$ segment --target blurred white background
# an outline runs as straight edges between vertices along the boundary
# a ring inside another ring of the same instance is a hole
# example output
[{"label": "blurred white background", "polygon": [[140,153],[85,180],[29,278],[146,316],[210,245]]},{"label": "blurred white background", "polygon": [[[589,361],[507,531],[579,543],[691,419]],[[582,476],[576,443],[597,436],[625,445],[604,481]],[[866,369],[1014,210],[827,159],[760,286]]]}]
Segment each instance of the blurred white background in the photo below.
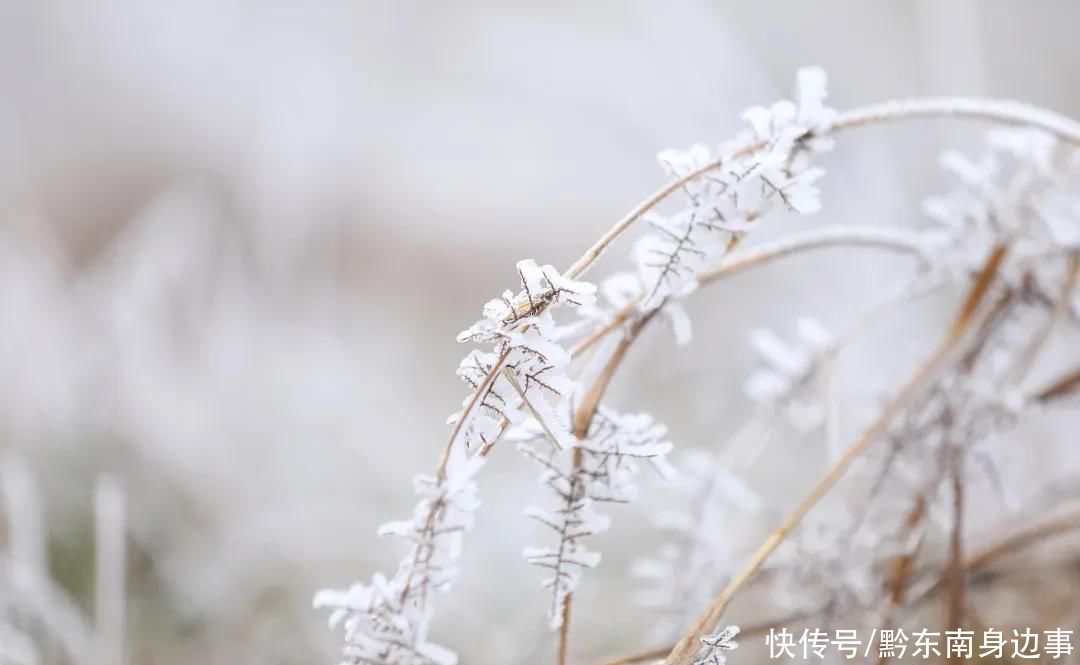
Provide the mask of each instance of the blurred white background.
[{"label": "blurred white background", "polygon": [[[119,477],[131,502],[130,662],[139,663],[329,663],[340,642],[310,605],[311,593],[393,566],[398,548],[374,537],[375,525],[411,510],[411,474],[432,469],[463,390],[452,374],[464,350],[453,339],[489,298],[514,284],[513,264],[522,257],[563,266],[663,180],[652,156],[662,148],[725,141],[737,132],[742,108],[789,95],[796,68],[817,63],[829,71],[832,103],[842,109],[895,97],[938,94],[1010,96],[1080,116],[1080,4],[1065,1],[751,3],[610,1],[536,3],[189,0],[185,2],[5,0],[0,12],[0,450],[30,466],[45,500],[53,572],[86,605],[92,571],[89,507],[94,477],[103,472]],[[752,363],[744,332],[811,312],[838,323],[897,284],[888,263],[855,255],[838,263],[835,255],[803,258],[730,281],[694,304],[697,336],[690,350],[654,333],[616,381],[615,404],[655,410],[681,445],[716,446],[735,430],[742,379]],[[538,532],[518,516],[536,470],[506,449],[480,481],[486,502],[469,542],[466,572],[435,626],[469,663],[546,662],[550,643],[544,624],[539,576],[518,559],[521,547]],[[976,130],[940,122],[864,131],[846,136],[826,163],[825,208],[811,223],[919,224],[921,199],[941,189],[934,155],[942,145],[975,146]],[[647,530],[641,516],[626,514],[607,538],[604,564],[583,591],[573,650],[584,658],[622,651],[649,616],[628,606],[627,565]],[[898,349],[920,352],[920,338],[897,326]],[[809,223],[780,217],[762,238]],[[614,248],[600,272],[619,266],[630,246]],[[911,319],[933,321],[936,310],[915,307]]]}]

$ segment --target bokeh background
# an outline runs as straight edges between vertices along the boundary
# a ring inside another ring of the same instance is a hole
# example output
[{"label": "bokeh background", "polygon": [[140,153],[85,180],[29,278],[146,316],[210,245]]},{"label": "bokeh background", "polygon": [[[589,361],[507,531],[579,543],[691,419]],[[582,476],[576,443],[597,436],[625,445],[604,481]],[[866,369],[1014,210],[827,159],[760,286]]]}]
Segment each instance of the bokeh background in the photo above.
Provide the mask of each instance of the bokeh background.
[{"label": "bokeh background", "polygon": [[[841,109],[898,96],[956,94],[1018,98],[1080,117],[1080,4],[1064,1],[770,2],[421,2],[188,0],[184,2],[5,0],[0,7],[0,441],[4,464],[31,478],[43,508],[51,573],[79,607],[93,614],[93,484],[102,473],[116,479],[128,499],[127,661],[142,664],[333,663],[340,642],[310,605],[312,593],[394,567],[399,547],[374,537],[375,526],[411,510],[410,476],[432,469],[463,391],[452,372],[466,350],[453,341],[487,299],[514,285],[513,264],[522,257],[565,266],[615,220],[664,181],[652,156],[662,148],[723,142],[740,129],[740,110],[790,94],[796,68],[817,63],[830,73],[832,102]],[[656,411],[680,445],[723,446],[748,404],[739,387],[754,362],[744,334],[756,325],[784,328],[800,314],[838,325],[900,284],[902,260],[834,254],[799,259],[733,279],[693,305],[696,341],[682,349],[656,331],[636,351],[613,391],[614,404]],[[520,548],[541,533],[519,516],[536,471],[507,448],[481,478],[486,505],[467,544],[466,571],[436,623],[437,636],[460,650],[464,663],[547,662],[551,641],[544,627],[540,576],[520,562]],[[934,157],[941,146],[977,146],[978,131],[946,121],[860,131],[845,137],[825,162],[824,211],[811,220],[778,217],[759,237],[769,238],[809,223],[919,224],[921,199],[943,189]],[[604,542],[605,562],[582,587],[573,650],[583,659],[639,646],[650,615],[633,607],[628,564],[652,538],[643,509],[622,511]],[[883,326],[891,356],[918,355],[944,311],[930,302]],[[625,264],[628,242],[608,255],[598,275]],[[873,390],[888,388],[875,371],[859,376]],[[876,368],[872,345],[855,357]]]}]

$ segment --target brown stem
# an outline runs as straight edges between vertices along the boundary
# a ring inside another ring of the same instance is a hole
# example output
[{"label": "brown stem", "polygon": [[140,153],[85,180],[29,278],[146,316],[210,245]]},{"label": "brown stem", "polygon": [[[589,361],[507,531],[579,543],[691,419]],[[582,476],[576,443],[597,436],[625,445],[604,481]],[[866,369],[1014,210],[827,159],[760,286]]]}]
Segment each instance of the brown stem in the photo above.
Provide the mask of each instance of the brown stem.
[{"label": "brown stem", "polygon": [[975,569],[982,568],[1007,555],[1044,540],[1080,529],[1080,511],[1058,518],[1043,523],[1018,532],[999,542],[979,552],[968,559],[966,565],[967,569]]},{"label": "brown stem", "polygon": [[618,311],[612,319],[612,320],[592,333],[586,338],[575,344],[570,353],[572,358],[578,358],[586,351],[611,333],[618,329],[630,319],[636,310],[635,303],[631,303]]},{"label": "brown stem", "polygon": [[[989,546],[966,559],[963,568],[970,573],[986,568],[997,561],[1009,555],[1041,543],[1052,538],[1080,530],[1080,512],[1075,512],[1047,521],[1017,532]],[[921,602],[933,597],[946,587],[946,578],[940,578],[915,601]]]},{"label": "brown stem", "polygon": [[[633,342],[653,317],[657,310],[653,310],[635,321],[626,335],[619,343],[578,407],[574,413],[573,434],[580,440],[586,438],[599,404],[615,372],[621,364]],[[573,598],[572,592],[565,597],[562,610],[563,616],[560,628],[557,661],[558,665],[566,665],[567,661],[570,621]],[[583,462],[583,450],[579,447],[574,449],[573,466],[575,471],[580,470]]]},{"label": "brown stem", "polygon": [[[921,538],[919,542],[911,551],[897,556],[893,562],[888,584],[889,595],[888,606],[884,612],[881,624],[884,628],[891,625],[893,610],[905,603],[908,586],[908,582],[914,570],[914,563],[921,545]],[[914,504],[907,517],[904,524],[904,534],[909,536],[926,517],[928,502],[926,491],[919,493]],[[887,657],[883,651],[879,656],[878,661],[879,665],[883,665]]]},{"label": "brown stem", "polygon": [[598,376],[584,396],[574,415],[574,433],[579,439],[585,437],[601,401],[616,371],[623,361],[630,348],[650,321],[654,318],[658,310],[654,309],[643,315],[635,321],[625,336],[621,339]]},{"label": "brown stem", "polygon": [[1044,388],[1036,392],[1034,399],[1039,402],[1049,403],[1069,396],[1075,394],[1080,388],[1080,368],[1074,368],[1055,380],[1051,382]]},{"label": "brown stem", "polygon": [[844,475],[850,464],[884,433],[890,423],[935,377],[938,372],[952,356],[975,320],[976,311],[983,300],[1007,252],[1006,246],[1000,244],[991,252],[945,337],[931,356],[917,371],[898,396],[885,407],[875,422],[859,437],[805,499],[766,540],[743,569],[701,614],[695,623],[681,638],[665,661],[666,665],[689,665],[698,651],[700,638],[707,634],[718,622],[738,591],[752,578],[785,538]]},{"label": "brown stem", "polygon": [[[688,183],[722,166],[722,161],[718,160],[707,164],[667,184],[652,194],[618,222],[591,247],[567,270],[566,275],[574,279],[583,274],[600,256],[609,245],[632,225],[673,193],[681,189]],[[763,147],[765,143],[756,143],[745,148],[729,158],[736,158],[753,152]]]},{"label": "brown stem", "polygon": [[[556,661],[557,665],[568,665],[569,633],[572,615],[573,593],[568,593],[563,600],[562,611],[562,619],[559,632]],[[571,496],[574,496],[578,474],[583,462],[583,450],[579,447],[574,450],[573,459],[573,466],[574,472],[572,476],[575,480],[570,488]]]},{"label": "brown stem", "polygon": [[[918,547],[913,550],[897,557],[893,564],[889,585],[890,589],[890,602],[893,607],[901,605],[906,601],[907,583],[914,568],[914,562],[917,555]],[[926,492],[919,494],[905,522],[905,532],[909,534],[925,519],[928,504]]]},{"label": "brown stem", "polygon": [[1050,314],[1035,336],[1026,347],[1013,370],[1012,377],[1014,382],[1018,383],[1023,380],[1033,366],[1040,352],[1047,342],[1054,327],[1069,311],[1071,299],[1080,278],[1080,252],[1069,256],[1069,264],[1065,281],[1062,287],[1061,292]]},{"label": "brown stem", "polygon": [[[857,227],[835,226],[798,233],[730,255],[716,268],[702,273],[696,278],[700,286],[705,286],[724,278],[783,258],[810,250],[832,247],[863,247],[876,248],[903,254],[917,254],[920,250],[916,234],[895,229],[880,229],[872,227]],[[571,356],[576,358],[627,322],[635,314],[637,301],[622,307],[611,320],[577,343],[571,350]]]},{"label": "brown stem", "polygon": [[793,233],[774,241],[758,245],[727,257],[716,268],[700,273],[697,278],[699,284],[704,285],[725,277],[795,254],[809,250],[833,247],[870,247],[903,254],[918,254],[921,250],[916,233],[872,227],[855,227],[838,226]]},{"label": "brown stem", "polygon": [[[948,581],[948,595],[946,629],[951,630],[962,628],[964,616],[966,579],[963,555],[963,518],[964,508],[963,463],[961,450],[954,450],[952,454],[952,467],[951,472],[953,496],[953,522],[950,535],[949,558],[946,577]],[[959,662],[954,656],[948,662]]]}]

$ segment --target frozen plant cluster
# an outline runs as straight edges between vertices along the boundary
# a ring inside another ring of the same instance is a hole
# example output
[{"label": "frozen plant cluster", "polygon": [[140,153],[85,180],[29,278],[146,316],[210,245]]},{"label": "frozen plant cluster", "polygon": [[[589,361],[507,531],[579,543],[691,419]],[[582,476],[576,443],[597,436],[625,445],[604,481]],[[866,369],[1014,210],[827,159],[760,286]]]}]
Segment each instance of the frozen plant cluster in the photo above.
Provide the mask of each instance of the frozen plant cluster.
[{"label": "frozen plant cluster", "polygon": [[343,624],[346,636],[345,656],[355,662],[449,665],[457,661],[453,652],[427,640],[427,629],[432,613],[431,594],[449,589],[457,572],[456,561],[460,554],[462,533],[472,526],[472,513],[479,505],[472,477],[482,464],[483,458],[475,457],[471,459],[456,458],[439,478],[423,475],[417,477],[414,484],[420,498],[411,520],[387,523],[379,529],[379,534],[399,537],[411,543],[411,549],[392,579],[376,572],[370,584],[357,584],[344,591],[322,591],[315,598],[315,606],[332,608],[331,625]]},{"label": "frozen plant cluster", "polygon": [[548,307],[552,305],[590,306],[595,301],[595,286],[563,277],[550,264],[540,268],[532,259],[517,263],[522,290],[516,295],[510,291],[484,305],[484,318],[458,335],[458,341],[492,345],[493,351],[472,350],[461,362],[457,374],[473,391],[466,400],[462,412],[453,415],[448,422],[456,427],[453,445],[458,438],[470,449],[491,446],[508,423],[519,422],[518,405],[522,400],[559,447],[568,447],[572,441],[566,423],[560,421],[549,401],[561,399],[570,387],[564,371],[571,358],[558,342],[559,331]]},{"label": "frozen plant cluster", "polygon": [[479,504],[473,477],[482,466],[487,451],[509,423],[521,420],[521,403],[525,403],[556,445],[572,445],[572,438],[548,400],[559,400],[570,386],[562,371],[569,362],[569,356],[556,340],[557,331],[549,308],[554,305],[591,305],[594,286],[562,277],[554,268],[527,260],[519,262],[520,293],[507,292],[484,307],[484,318],[459,335],[458,341],[492,345],[493,351],[472,350],[463,360],[457,374],[474,390],[461,411],[449,419],[455,430],[436,476],[418,476],[414,483],[421,498],[410,521],[386,523],[378,533],[405,539],[412,547],[392,578],[376,572],[370,584],[357,584],[344,591],[325,590],[316,596],[314,605],[331,609],[331,625],[343,625],[345,632],[346,662],[394,665],[451,665],[458,660],[452,651],[427,639],[434,592],[447,591],[456,575],[463,533],[472,526],[472,514]]},{"label": "frozen plant cluster", "polygon": [[997,243],[1006,240],[1011,244],[1010,256],[1002,274],[1009,285],[1018,286],[1018,280],[1027,277],[1048,301],[1055,300],[1068,263],[1080,245],[1080,233],[1075,222],[1080,211],[1077,195],[1080,190],[1080,158],[1074,150],[1064,148],[1053,135],[1036,128],[990,130],[987,134],[985,151],[973,160],[956,151],[943,152],[941,164],[956,182],[955,188],[945,195],[928,199],[925,208],[935,225],[927,231],[927,245],[933,256],[931,266],[951,276],[976,270],[982,257]]},{"label": "frozen plant cluster", "polygon": [[[453,429],[436,474],[416,481],[421,498],[411,520],[386,526],[381,533],[403,537],[412,547],[395,575],[315,598],[346,631],[345,662],[357,665],[453,665],[455,653],[429,641],[434,592],[448,590],[478,501],[473,477],[501,438],[516,439],[523,454],[539,465],[548,503],[525,511],[554,541],[525,551],[526,562],[545,570],[548,624],[557,634],[556,664],[567,665],[572,603],[585,571],[600,564],[602,554],[587,540],[612,526],[603,504],[632,502],[638,495],[641,467],[651,466],[680,492],[685,510],[653,515],[668,540],[654,556],[638,560],[634,571],[649,584],[642,597],[662,615],[655,621],[668,665],[724,665],[739,628],[718,628],[734,596],[747,586],[766,586],[776,608],[805,618],[874,620],[918,613],[935,595],[948,595],[949,621],[963,621],[966,565],[987,566],[1008,549],[1000,545],[972,562],[964,560],[965,505],[988,484],[999,491],[1006,485],[994,448],[1012,428],[1066,401],[1080,389],[1080,368],[1038,385],[1035,370],[1061,328],[1076,333],[1080,274],[1079,124],[1047,111],[1014,103],[950,98],[891,102],[840,113],[827,106],[825,72],[811,66],[798,72],[796,98],[744,112],[748,129],[715,150],[701,146],[659,155],[669,183],[618,223],[565,272],[527,260],[517,264],[520,287],[486,304],[483,317],[457,338],[483,347],[467,354],[457,373],[472,391],[449,423]],[[885,251],[914,259],[900,297],[838,328],[806,316],[795,321],[792,337],[758,329],[749,337],[761,363],[744,382],[746,396],[759,406],[723,453],[688,451],[678,471],[670,465],[667,429],[647,413],[624,413],[607,405],[606,392],[629,350],[653,321],[667,320],[680,344],[690,340],[691,323],[681,301],[731,274],[802,252],[832,247]],[[916,117],[960,115],[1014,126],[989,132],[986,153],[974,162],[947,152],[942,161],[959,182],[953,193],[927,203],[931,224],[913,229],[826,226],[746,249],[742,242],[777,207],[802,216],[820,210],[820,167],[810,163],[846,129]],[[881,396],[862,390],[843,401],[875,414],[845,450],[832,447],[839,433],[830,387],[840,359],[853,341],[870,334],[874,311],[896,309],[919,295],[948,291],[964,295],[942,339],[910,376]],[[795,426],[786,438],[828,443],[823,476],[795,510],[768,507],[747,473],[780,420]],[[633,269],[616,273],[594,285],[580,280],[612,243],[638,220],[649,226],[632,248]],[[762,526],[776,514],[785,514],[755,549],[736,539],[732,523],[738,515]],[[685,202],[664,216],[654,208],[673,194]],[[616,663],[656,661],[655,650]]]}]

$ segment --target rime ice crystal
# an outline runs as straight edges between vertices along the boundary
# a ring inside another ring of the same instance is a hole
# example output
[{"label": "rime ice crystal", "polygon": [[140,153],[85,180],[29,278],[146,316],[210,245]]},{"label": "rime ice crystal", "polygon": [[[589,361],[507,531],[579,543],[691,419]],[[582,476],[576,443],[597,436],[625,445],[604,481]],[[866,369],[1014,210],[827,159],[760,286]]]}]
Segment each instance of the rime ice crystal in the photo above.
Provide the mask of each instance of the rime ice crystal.
[{"label": "rime ice crystal", "polygon": [[[542,585],[552,592],[547,616],[552,630],[561,627],[566,598],[579,584],[582,571],[600,564],[600,554],[589,550],[580,542],[582,538],[606,531],[610,525],[609,517],[596,512],[595,504],[606,502],[630,502],[637,494],[636,477],[641,462],[649,462],[662,473],[669,473],[665,457],[672,445],[665,440],[666,428],[644,414],[620,414],[606,407],[600,407],[585,438],[576,442],[573,450],[545,454],[524,443],[519,446],[520,450],[544,468],[539,481],[556,495],[557,508],[552,511],[530,506],[525,514],[550,528],[559,538],[554,546],[528,548],[524,553],[527,562],[552,571]],[[573,457],[580,457],[580,464],[574,465]]]},{"label": "rime ice crystal", "polygon": [[825,173],[821,168],[808,168],[809,154],[831,149],[831,140],[826,135],[836,113],[823,104],[826,92],[824,71],[811,67],[798,72],[798,102],[783,100],[768,108],[754,107],[743,113],[750,128],[735,141],[715,153],[700,144],[685,151],[663,151],[658,158],[670,177],[680,179],[717,163],[721,166],[684,185],[682,189],[690,206],[670,216],[650,215],[647,220],[654,232],[642,238],[635,247],[637,267],[646,291],[641,306],[647,310],[662,306],[669,297],[681,298],[694,289],[696,275],[715,264],[777,201],[793,212],[807,215],[820,209],[819,192],[814,182]]},{"label": "rime ice crystal", "polygon": [[[550,401],[564,395],[570,386],[562,370],[570,361],[569,354],[557,343],[558,331],[548,307],[554,304],[588,307],[595,302],[595,285],[562,277],[550,264],[539,268],[533,260],[524,260],[517,264],[521,287],[518,295],[506,290],[501,298],[490,301],[484,308],[484,318],[457,336],[459,341],[493,345],[493,352],[472,351],[463,360],[458,370],[459,377],[474,391],[466,400],[463,411],[451,416],[450,422],[457,425],[460,418],[468,419],[459,425],[459,438],[470,448],[492,443],[502,430],[501,421],[520,421],[519,408],[522,398],[543,419],[545,427],[565,446],[571,443],[566,423],[559,420]],[[523,395],[519,393],[501,368],[511,369]],[[479,400],[475,408],[469,409],[474,398]]]},{"label": "rime ice crystal", "polygon": [[701,638],[702,648],[694,661],[694,665],[726,665],[726,652],[737,648],[739,644],[733,640],[740,631],[739,626],[730,626]]},{"label": "rime ice crystal", "polygon": [[415,482],[416,491],[422,497],[411,520],[389,523],[380,528],[379,534],[400,537],[412,543],[412,548],[394,577],[389,579],[377,573],[370,584],[357,584],[344,591],[323,590],[315,597],[314,606],[331,609],[330,626],[343,625],[345,630],[345,655],[349,662],[368,665],[452,665],[458,661],[452,652],[427,640],[427,631],[432,612],[430,594],[447,590],[456,574],[456,561],[459,555],[462,535],[472,524],[472,514],[478,505],[473,477],[482,464],[482,458],[465,459],[457,456],[442,479],[419,475]]}]

